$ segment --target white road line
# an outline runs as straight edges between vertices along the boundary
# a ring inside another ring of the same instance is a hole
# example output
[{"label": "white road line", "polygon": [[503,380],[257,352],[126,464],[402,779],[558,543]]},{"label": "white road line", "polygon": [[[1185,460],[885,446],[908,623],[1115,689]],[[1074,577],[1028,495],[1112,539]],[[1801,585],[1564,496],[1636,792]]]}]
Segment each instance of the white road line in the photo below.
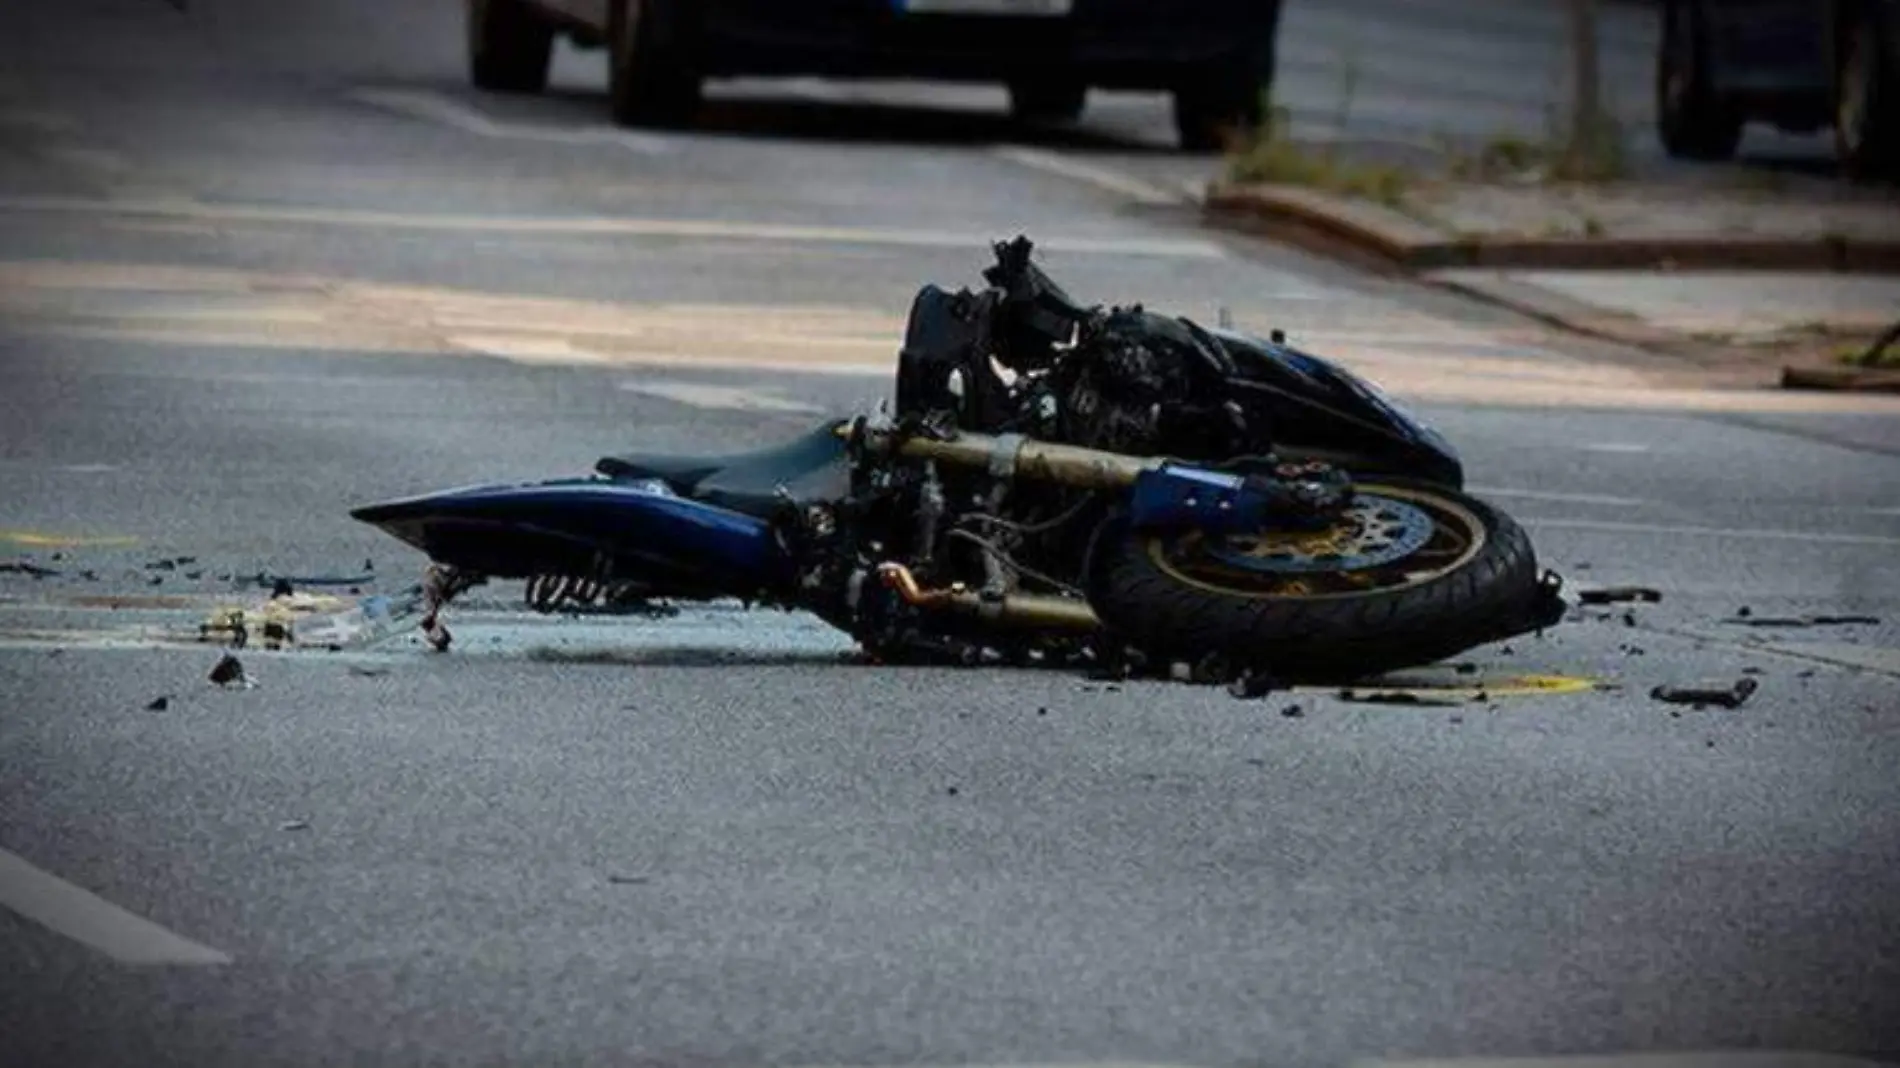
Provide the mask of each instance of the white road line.
[{"label": "white road line", "polygon": [[350,97],[360,102],[409,117],[442,124],[466,133],[489,138],[539,141],[564,144],[605,145],[622,148],[644,155],[657,155],[672,151],[674,146],[669,138],[614,129],[593,127],[563,127],[498,120],[478,110],[436,93],[387,89],[362,89],[350,92]]},{"label": "white road line", "polygon": [[[763,242],[851,244],[969,251],[982,243],[968,232],[627,217],[546,216],[502,216],[397,212],[335,208],[203,203],[178,200],[117,200],[56,197],[0,197],[0,211],[95,216],[121,215],[236,223],[278,223],[383,229],[566,236],[692,238]],[[1037,246],[1052,252],[1208,260],[1226,259],[1226,251],[1214,242],[1188,239],[1067,237],[1057,234],[1038,238]]]},{"label": "white road line", "polygon": [[1481,497],[1493,497],[1623,507],[1640,506],[1651,502],[1642,499],[1603,495],[1553,492],[1515,489],[1496,487],[1468,486],[1467,491]]},{"label": "white road line", "polygon": [[648,379],[620,382],[618,388],[624,391],[654,397],[693,407],[719,410],[775,412],[793,414],[823,414],[826,409],[771,392],[700,383]]},{"label": "white road line", "polygon": [[0,849],[0,904],[66,937],[86,945],[121,963],[163,965],[202,965],[231,963],[231,957],[219,951],[193,942],[38,869],[16,855]]},{"label": "white road line", "polygon": [[1585,444],[1578,447],[1581,451],[1592,452],[1628,454],[1638,454],[1650,451],[1650,445],[1635,443],[1605,442]]},{"label": "white road line", "polygon": [[1184,199],[1164,188],[1132,176],[1073,157],[1033,147],[1017,145],[1002,145],[990,150],[994,156],[1033,169],[1093,186],[1130,199],[1139,204],[1159,206],[1182,204]]},{"label": "white road line", "polygon": [[1517,517],[1524,526],[1551,529],[1719,538],[1802,542],[1845,545],[1900,546],[1900,537],[1860,534],[1656,524],[1553,518]]}]

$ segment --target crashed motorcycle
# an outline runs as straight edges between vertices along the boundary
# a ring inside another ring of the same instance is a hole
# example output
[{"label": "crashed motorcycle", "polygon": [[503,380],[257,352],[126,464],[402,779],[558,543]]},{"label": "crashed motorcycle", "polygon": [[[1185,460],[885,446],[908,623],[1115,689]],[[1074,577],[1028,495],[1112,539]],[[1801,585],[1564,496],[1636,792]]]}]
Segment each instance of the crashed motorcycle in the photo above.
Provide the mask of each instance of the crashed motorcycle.
[{"label": "crashed motorcycle", "polygon": [[1346,369],[1293,347],[1278,330],[1265,339],[1131,306],[1086,306],[1069,297],[1033,260],[1030,241],[999,243],[980,289],[922,286],[912,306],[898,364],[895,397],[876,412],[832,419],[786,444],[733,455],[620,454],[601,458],[588,476],[463,488],[359,507],[352,513],[429,555],[424,625],[439,650],[450,644],[440,611],[459,592],[489,579],[524,580],[527,604],[546,613],[730,599],[810,612],[852,636],[872,657],[888,662],[1091,664],[1203,677],[1356,678],[1432,661],[1555,623],[1564,612],[1556,576],[1540,572],[1527,534],[1509,516],[1463,492],[1462,462],[1442,436]]}]

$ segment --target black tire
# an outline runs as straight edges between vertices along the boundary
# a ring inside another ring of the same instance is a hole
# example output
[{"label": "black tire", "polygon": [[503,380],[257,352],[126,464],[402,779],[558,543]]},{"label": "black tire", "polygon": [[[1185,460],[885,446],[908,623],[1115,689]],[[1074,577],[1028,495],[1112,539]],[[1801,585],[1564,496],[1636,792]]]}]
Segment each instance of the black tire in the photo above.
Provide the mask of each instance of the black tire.
[{"label": "black tire", "polygon": [[1703,22],[1693,0],[1679,0],[1667,6],[1662,40],[1658,50],[1655,87],[1658,136],[1667,153],[1677,158],[1708,161],[1727,159],[1735,154],[1743,135],[1744,119],[1738,108],[1714,91],[1707,60],[1708,49]]},{"label": "black tire", "polygon": [[496,92],[537,93],[546,88],[554,41],[554,26],[523,0],[466,0],[465,11],[470,81],[479,89]]},{"label": "black tire", "polygon": [[1240,59],[1216,65],[1210,70],[1193,74],[1174,89],[1173,104],[1175,125],[1182,150],[1193,153],[1210,153],[1224,150],[1237,139],[1258,128],[1265,120],[1264,95],[1268,88],[1268,80],[1254,64]]},{"label": "black tire", "polygon": [[1359,485],[1361,495],[1395,497],[1430,508],[1439,516],[1463,514],[1459,522],[1483,531],[1483,541],[1463,549],[1454,564],[1414,583],[1385,589],[1316,595],[1248,593],[1202,585],[1159,559],[1164,540],[1131,534],[1123,523],[1112,521],[1100,532],[1088,566],[1090,601],[1111,634],[1152,656],[1195,662],[1217,653],[1233,667],[1258,669],[1286,679],[1347,680],[1436,661],[1473,647],[1553,622],[1554,593],[1543,586],[1530,540],[1514,519],[1468,496],[1429,484],[1394,481]]},{"label": "black tire", "polygon": [[624,126],[680,127],[690,123],[700,104],[702,80],[695,51],[695,38],[683,0],[617,0],[611,21],[609,45],[609,99],[613,121]]},{"label": "black tire", "polygon": [[1080,118],[1086,106],[1088,87],[1082,82],[1069,79],[1038,79],[1012,82],[1009,86],[1010,101],[1012,117],[1021,122],[1072,122]]},{"label": "black tire", "polygon": [[1834,140],[1841,167],[1851,178],[1870,179],[1900,177],[1900,71],[1895,71],[1882,44],[1881,27],[1871,6],[1862,6],[1842,31],[1834,101]]}]

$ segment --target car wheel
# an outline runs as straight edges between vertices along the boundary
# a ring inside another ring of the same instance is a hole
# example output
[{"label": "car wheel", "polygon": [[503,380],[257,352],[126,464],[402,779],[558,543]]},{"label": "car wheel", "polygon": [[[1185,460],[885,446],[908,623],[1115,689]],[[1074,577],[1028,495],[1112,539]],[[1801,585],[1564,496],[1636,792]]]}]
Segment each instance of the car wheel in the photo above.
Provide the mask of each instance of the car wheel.
[{"label": "car wheel", "polygon": [[1702,22],[1691,2],[1669,4],[1656,66],[1657,130],[1666,152],[1682,159],[1717,160],[1732,157],[1740,142],[1745,122],[1737,109],[1713,90],[1708,68],[1706,43],[1702,38]]},{"label": "car wheel", "polygon": [[554,27],[523,0],[466,0],[465,11],[470,77],[474,86],[487,91],[527,93],[543,91],[547,83],[554,38]]},{"label": "car wheel", "polygon": [[619,0],[613,14],[609,46],[609,93],[612,116],[620,125],[681,126],[689,123],[700,103],[701,79],[693,49],[693,40],[682,0]]},{"label": "car wheel", "polygon": [[1029,80],[1013,82],[1009,86],[1011,113],[1017,120],[1031,122],[1069,122],[1078,119],[1085,109],[1088,87],[1079,81],[1067,80]]},{"label": "car wheel", "polygon": [[1244,62],[1222,64],[1211,72],[1196,74],[1174,90],[1174,118],[1181,146],[1186,151],[1199,153],[1220,151],[1261,124],[1265,118],[1263,100],[1266,85],[1262,77],[1252,66]]},{"label": "car wheel", "polygon": [[1836,79],[1835,106],[1835,143],[1840,164],[1850,176],[1861,178],[1900,176],[1900,78],[1886,62],[1881,48],[1880,29],[1872,12],[1863,8],[1852,26],[1844,33]]}]

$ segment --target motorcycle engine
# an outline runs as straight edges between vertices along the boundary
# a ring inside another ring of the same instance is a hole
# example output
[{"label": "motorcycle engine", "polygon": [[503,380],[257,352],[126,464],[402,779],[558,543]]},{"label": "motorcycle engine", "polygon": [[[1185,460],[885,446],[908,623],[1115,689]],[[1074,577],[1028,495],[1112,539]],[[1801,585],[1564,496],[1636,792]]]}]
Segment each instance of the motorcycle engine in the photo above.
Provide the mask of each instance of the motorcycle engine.
[{"label": "motorcycle engine", "polygon": [[1231,368],[1215,340],[1196,336],[1194,329],[1181,321],[1156,316],[1137,309],[1117,309],[1089,330],[1053,373],[1047,386],[1060,409],[1060,439],[1081,446],[1135,454],[1166,454],[1186,459],[1219,460],[1247,451],[1248,429],[1241,406],[1226,394],[1225,380]]}]

